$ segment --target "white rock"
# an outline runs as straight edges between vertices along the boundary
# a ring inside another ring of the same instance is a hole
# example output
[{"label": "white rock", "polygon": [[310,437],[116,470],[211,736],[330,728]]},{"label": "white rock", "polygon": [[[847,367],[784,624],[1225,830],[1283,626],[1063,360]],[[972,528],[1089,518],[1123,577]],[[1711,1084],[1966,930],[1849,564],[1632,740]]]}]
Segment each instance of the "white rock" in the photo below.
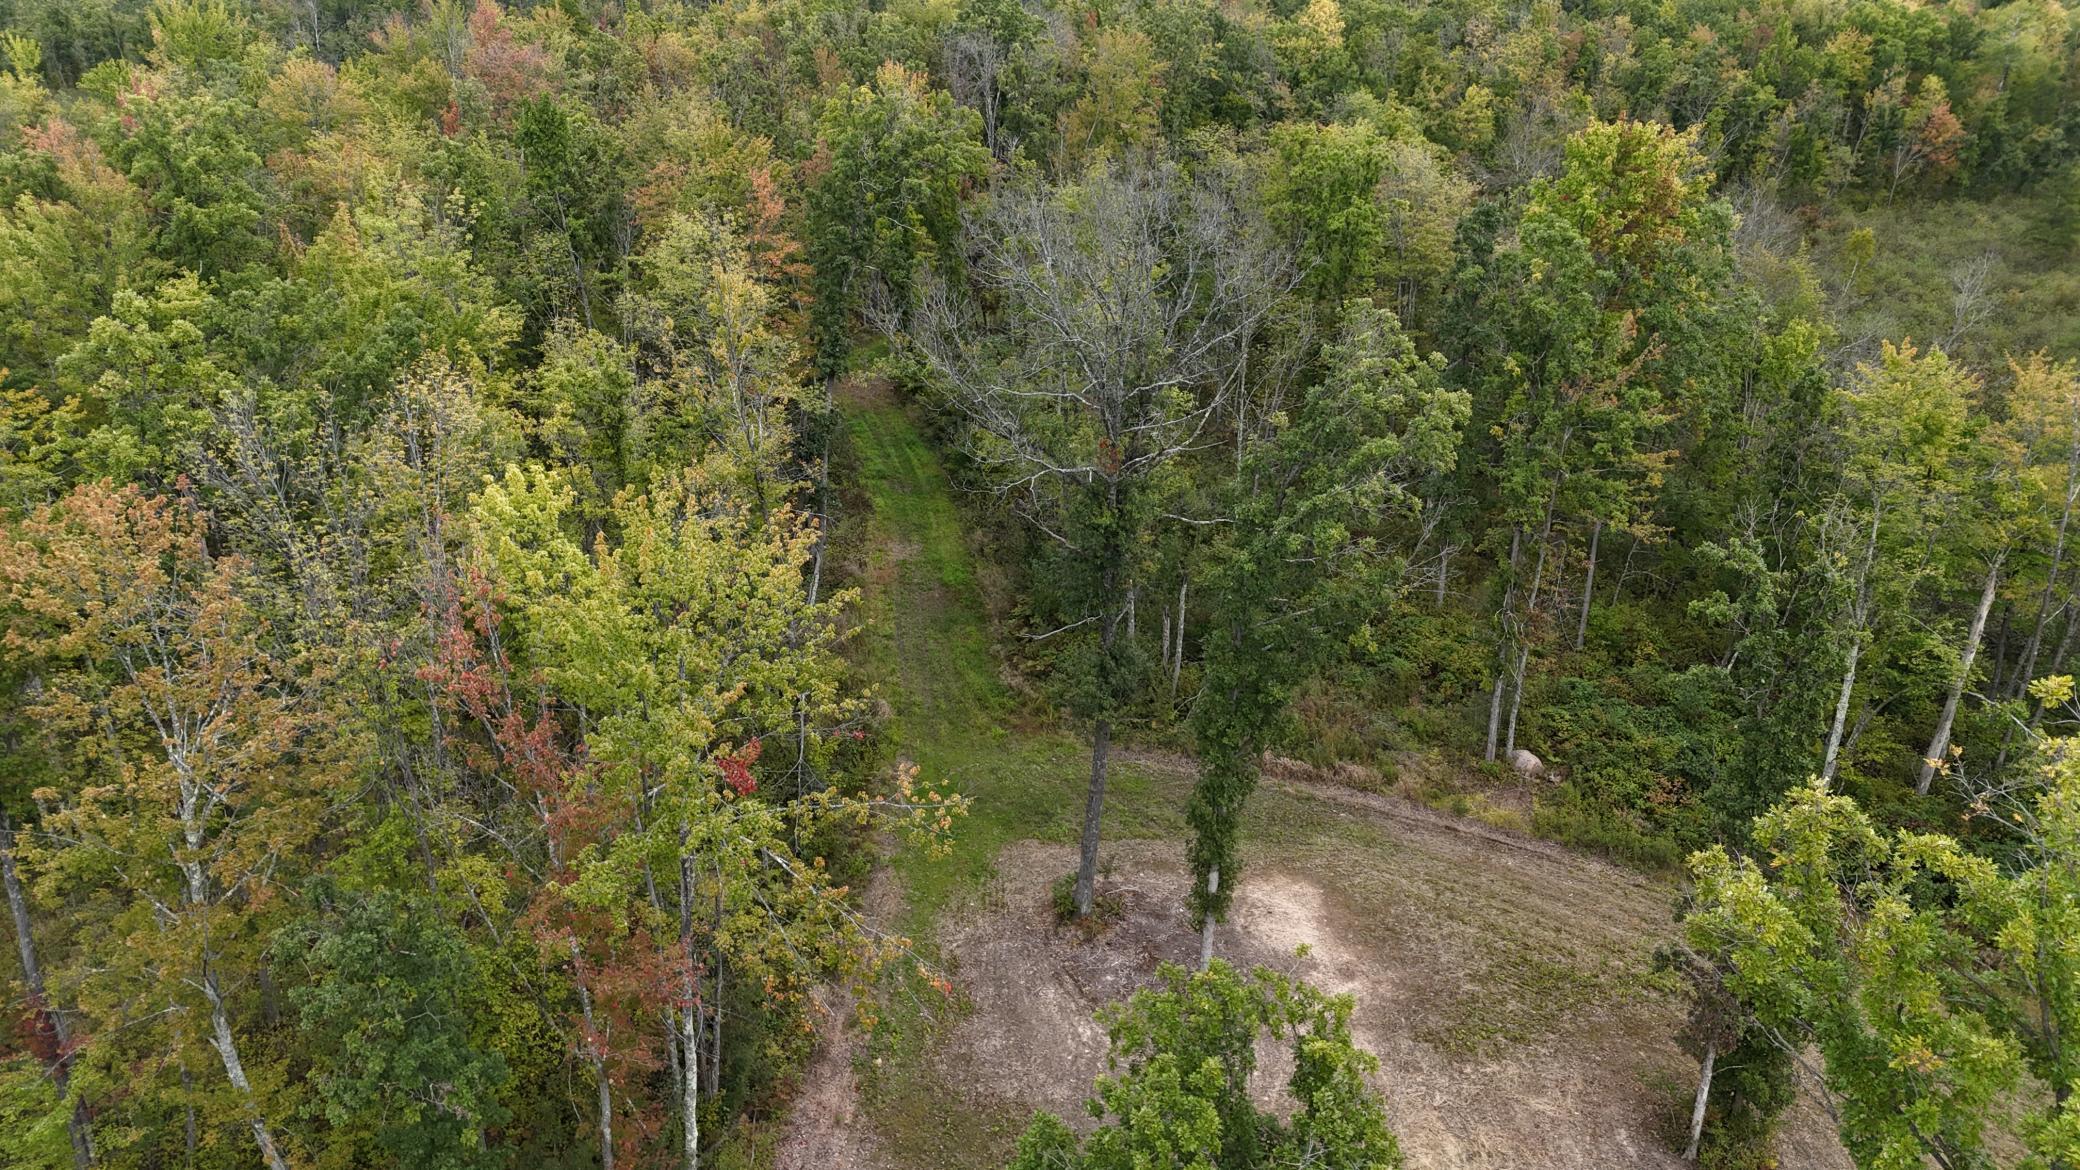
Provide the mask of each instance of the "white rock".
[{"label": "white rock", "polygon": [[1514,771],[1521,777],[1528,780],[1542,779],[1546,774],[1546,765],[1539,757],[1527,750],[1519,748],[1512,751],[1508,757],[1508,762]]}]

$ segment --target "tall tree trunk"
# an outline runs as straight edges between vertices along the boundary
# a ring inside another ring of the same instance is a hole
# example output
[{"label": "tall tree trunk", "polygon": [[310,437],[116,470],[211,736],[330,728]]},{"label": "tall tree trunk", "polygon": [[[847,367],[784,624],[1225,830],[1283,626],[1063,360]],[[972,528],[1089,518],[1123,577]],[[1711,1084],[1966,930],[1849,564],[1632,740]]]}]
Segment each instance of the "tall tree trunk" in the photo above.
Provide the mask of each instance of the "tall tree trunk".
[{"label": "tall tree trunk", "polygon": [[1593,596],[1602,521],[1598,519],[1592,529],[1592,535],[1585,575],[1585,581],[1580,613],[1573,645],[1574,651],[1581,651],[1584,647],[1587,627]]},{"label": "tall tree trunk", "polygon": [[[2075,614],[2069,602],[2059,607],[2064,614],[2064,628],[2058,645],[2055,649],[2049,665],[2049,673],[2056,674],[2067,660],[2072,650],[2076,630],[2080,630],[2080,614]],[[1996,777],[2003,774],[2013,746],[2016,730],[2011,723],[2004,735],[2001,750],[1996,760],[1994,771]],[[2034,733],[2045,713],[2044,704],[2033,700],[2025,731]],[[2025,689],[2028,681],[2026,677],[2022,682]]]},{"label": "tall tree trunk", "polygon": [[219,1054],[229,1081],[240,1096],[248,1115],[248,1121],[263,1160],[270,1170],[287,1170],[286,1164],[277,1147],[270,1128],[260,1110],[253,1090],[242,1063],[215,971],[206,967],[202,981],[204,994],[209,1006],[213,1045]]},{"label": "tall tree trunk", "polygon": [[1515,750],[1515,735],[1521,707],[1523,688],[1531,645],[1530,624],[1535,614],[1542,586],[1543,571],[1546,564],[1553,521],[1552,506],[1549,501],[1547,514],[1541,531],[1532,584],[1524,610],[1523,631],[1511,686],[1511,695],[1504,750],[1505,756]]},{"label": "tall tree trunk", "polygon": [[716,885],[710,927],[710,952],[713,971],[713,990],[711,999],[712,1039],[710,1058],[708,1065],[708,1091],[711,1098],[719,1097],[719,1082],[723,1057],[723,998],[726,963],[719,947],[722,932],[724,883],[721,865],[721,856],[717,854],[714,859]]},{"label": "tall tree trunk", "polygon": [[2080,635],[2080,610],[2069,600],[2062,608],[2064,612],[2064,625],[2060,639],[2048,667],[2048,673],[2056,675],[2061,672],[2070,659],[2076,639],[2076,635]]},{"label": "tall tree trunk", "polygon": [[1159,665],[1162,672],[1167,675],[1169,668],[1173,642],[1172,637],[1172,622],[1170,609],[1167,604],[1161,607],[1161,615],[1159,645]]},{"label": "tall tree trunk", "polygon": [[2004,694],[2008,682],[2007,671],[2009,660],[2009,636],[2014,606],[2010,603],[2001,605],[2002,612],[2001,620],[1993,640],[1991,676],[1985,693],[1996,697]]},{"label": "tall tree trunk", "polygon": [[[50,1001],[34,943],[33,926],[15,862],[15,836],[11,823],[0,813],[0,883],[4,885],[12,919],[31,1019],[49,1027],[55,1050],[45,1069],[61,1101],[69,1095],[70,1068],[73,1052],[70,1024]],[[90,1126],[84,1099],[74,1099],[68,1126],[76,1166],[84,1168],[94,1161]]]},{"label": "tall tree trunk", "polygon": [[[587,1034],[585,1056],[595,1076],[602,1170],[614,1170],[614,1154],[612,1089],[606,1066],[603,1036],[598,1029],[588,985],[581,972],[573,981],[579,1000],[582,1020]],[[575,965],[580,957],[577,944],[573,942],[569,948]]]},{"label": "tall tree trunk", "polygon": [[[1484,757],[1487,762],[1493,762],[1497,759],[1503,699],[1509,672],[1505,662],[1498,662],[1496,678],[1490,696],[1489,715]],[[1506,645],[1501,649],[1505,657],[1508,649]]]},{"label": "tall tree trunk", "polygon": [[1997,555],[1989,565],[1980,599],[1971,624],[1957,674],[1953,677],[1937,727],[1925,754],[1916,784],[1918,794],[1926,795],[1949,744],[1956,714],[1976,656],[1996,593],[2002,558]]},{"label": "tall tree trunk", "polygon": [[1690,1122],[1689,1141],[1682,1160],[1693,1162],[1697,1160],[1715,1067],[1716,1047],[1707,1042]]},{"label": "tall tree trunk", "polygon": [[600,1150],[602,1170],[614,1170],[615,1163],[612,1112],[612,1091],[603,1056],[595,1053],[591,1060],[596,1079],[598,1122],[600,1133]]},{"label": "tall tree trunk", "polygon": [[2076,446],[2073,456],[2069,461],[2068,482],[2060,519],[2057,526],[2053,550],[2031,635],[2025,647],[2020,666],[2011,689],[2018,696],[2024,693],[2033,676],[2044,633],[2053,610],[2056,586],[2061,571],[2071,516],[2080,498],[2080,446]]},{"label": "tall tree trunk", "polygon": [[1105,790],[1111,726],[1109,718],[1101,717],[1094,721],[1093,727],[1090,775],[1080,845],[1079,867],[1074,890],[1075,911],[1078,918],[1087,917],[1093,908],[1095,878],[1100,840],[1100,826]]},{"label": "tall tree trunk", "polygon": [[[215,967],[215,956],[206,938],[197,957],[202,990],[210,1012],[211,1042],[219,1055],[228,1080],[239,1096],[263,1159],[270,1170],[287,1170],[243,1066]],[[196,781],[182,780],[181,815],[188,855],[177,863],[185,878],[187,907],[200,916],[212,906],[211,880],[199,859],[207,837],[201,819],[200,789]]]},{"label": "tall tree trunk", "polygon": [[[1131,600],[1131,588],[1118,593],[1123,574],[1124,550],[1112,547],[1102,577],[1102,597],[1108,605],[1119,604],[1103,615],[1100,627],[1098,664],[1100,708],[1093,721],[1090,775],[1081,836],[1079,866],[1074,889],[1075,917],[1086,918],[1092,910],[1110,741],[1113,694],[1116,688],[1112,652],[1124,613]],[[1108,500],[1115,515],[1121,506],[1116,487]]]},{"label": "tall tree trunk", "polygon": [[1500,617],[1501,637],[1498,644],[1497,675],[1491,696],[1484,758],[1489,762],[1496,760],[1502,712],[1502,701],[1509,669],[1511,644],[1510,633],[1513,611],[1516,573],[1519,563],[1522,529],[1518,527],[1512,530],[1509,563],[1509,579],[1506,585]]},{"label": "tall tree trunk", "polygon": [[691,905],[694,894],[694,858],[686,851],[687,829],[682,825],[681,841],[679,905],[683,970],[679,1042],[685,1058],[681,1089],[682,1093],[684,1158],[687,1170],[697,1170],[699,1161],[699,1105],[700,1083],[699,1041],[700,1011]]},{"label": "tall tree trunk", "polygon": [[1169,700],[1174,705],[1180,680],[1185,644],[1185,620],[1188,591],[1188,579],[1181,579],[1180,584],[1174,650],[1171,659],[1168,684]]},{"label": "tall tree trunk", "polygon": [[690,1170],[697,1170],[699,1163],[699,1121],[698,1117],[700,1086],[700,1077],[698,1065],[698,1009],[690,1005],[681,1014],[681,1045],[689,1055],[689,1061],[683,1078],[684,1146],[685,1165]]},{"label": "tall tree trunk", "polygon": [[193,1075],[186,1064],[184,1057],[178,1058],[180,1078],[183,1091],[183,1130],[185,1166],[192,1170],[199,1146],[199,1127],[197,1113],[194,1105],[195,1087]]},{"label": "tall tree trunk", "polygon": [[1621,563],[1620,574],[1615,584],[1610,603],[1613,608],[1622,602],[1624,590],[1629,579],[1631,566],[1640,543],[1639,538],[1628,539],[1626,556]]},{"label": "tall tree trunk", "polygon": [[[1215,920],[1214,914],[1208,913],[1202,923],[1200,970],[1206,970],[1210,965],[1213,951]],[[1209,895],[1218,894],[1220,879],[1219,866],[1214,866],[1209,869],[1207,881],[1207,891]]]},{"label": "tall tree trunk", "polygon": [[1866,545],[1860,565],[1851,617],[1851,640],[1830,732],[1824,753],[1820,780],[1823,787],[1831,784],[1837,769],[1869,611],[1871,578],[1882,515],[1882,505],[1874,501]]},{"label": "tall tree trunk", "polygon": [[[825,396],[823,421],[819,425],[821,440],[817,479],[817,521],[806,600],[809,607],[814,608],[819,601],[821,577],[827,548],[830,519],[829,478],[831,435],[835,427],[834,378],[826,377],[824,381]],[[797,736],[796,777],[796,794],[798,802],[806,795],[812,776],[807,744],[809,740],[808,695],[804,693],[797,696],[796,705]],[[801,815],[798,811],[790,816],[791,843],[799,850]]]},{"label": "tall tree trunk", "polygon": [[1852,635],[1843,676],[1824,754],[1820,778],[1823,786],[1830,785],[1835,775],[1846,725],[1847,714],[1853,690],[1862,643],[1859,632]]}]

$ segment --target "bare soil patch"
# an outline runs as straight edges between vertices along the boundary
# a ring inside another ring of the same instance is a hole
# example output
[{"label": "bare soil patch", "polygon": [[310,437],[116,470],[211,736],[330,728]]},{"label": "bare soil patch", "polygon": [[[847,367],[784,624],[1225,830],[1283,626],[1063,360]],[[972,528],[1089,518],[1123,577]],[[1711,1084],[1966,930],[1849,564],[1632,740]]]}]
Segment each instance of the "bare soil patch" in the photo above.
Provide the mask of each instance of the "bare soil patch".
[{"label": "bare soil patch", "polygon": [[[864,1044],[851,995],[839,986],[826,985],[816,990],[812,1003],[818,1042],[797,1086],[776,1151],[774,1170],[884,1170],[889,1164],[880,1147],[877,1130],[865,1113],[856,1068]],[[903,905],[903,885],[884,868],[875,870],[861,894],[860,914],[879,928],[895,921]]]},{"label": "bare soil patch", "polygon": [[[1673,1045],[1680,1005],[1642,983],[1651,948],[1670,929],[1667,888],[1557,847],[1517,849],[1413,815],[1387,823],[1387,847],[1321,857],[1311,848],[1252,859],[1230,921],[1216,932],[1217,954],[1240,965],[1272,965],[1356,998],[1357,1037],[1383,1061],[1378,1083],[1412,1168],[1680,1167],[1666,1132],[1695,1065]],[[936,1077],[981,1107],[1052,1110],[1080,1129],[1094,1124],[1081,1107],[1092,1077],[1103,1070],[1106,1042],[1094,1011],[1152,981],[1159,962],[1195,963],[1198,942],[1185,917],[1183,851],[1174,843],[1137,841],[1112,844],[1104,889],[1122,901],[1121,918],[1093,938],[1053,923],[1047,885],[1074,864],[1071,848],[1023,841],[1006,848],[980,905],[942,931],[942,943],[971,1009],[935,1051]],[[1801,1108],[1789,1121],[1784,1164],[1817,1169],[1849,1165],[1819,1110]],[[1258,1074],[1266,1101],[1275,1096],[1284,1070],[1268,1067]]]},{"label": "bare soil patch", "polygon": [[880,1170],[885,1164],[879,1152],[876,1131],[863,1114],[858,1082],[854,1070],[860,1040],[848,995],[828,986],[816,994],[818,1046],[805,1070],[788,1114],[787,1127],[780,1140],[775,1161],[776,1170]]}]

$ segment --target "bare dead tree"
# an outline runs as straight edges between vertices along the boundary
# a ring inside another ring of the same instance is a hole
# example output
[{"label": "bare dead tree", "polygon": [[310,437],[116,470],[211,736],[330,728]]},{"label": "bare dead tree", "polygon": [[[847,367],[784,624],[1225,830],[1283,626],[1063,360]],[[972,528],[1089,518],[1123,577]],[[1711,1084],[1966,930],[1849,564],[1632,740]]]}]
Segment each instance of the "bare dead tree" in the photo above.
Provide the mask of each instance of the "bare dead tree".
[{"label": "bare dead tree", "polygon": [[925,283],[910,336],[969,425],[972,453],[1000,496],[1062,550],[1075,602],[1065,624],[1093,642],[1083,714],[1092,724],[1092,757],[1075,902],[1079,916],[1091,908],[1113,714],[1130,682],[1132,646],[1120,636],[1139,577],[1141,536],[1165,520],[1157,474],[1178,458],[1213,444],[1227,404],[1242,392],[1246,352],[1279,297],[1296,283],[1295,268],[1220,174],[1189,180],[1168,163],[1126,159],[1101,165],[1072,185],[1014,184],[999,190],[966,226],[967,274],[975,295],[941,277]]},{"label": "bare dead tree", "polygon": [[1001,134],[1002,91],[1000,75],[1009,58],[1004,46],[985,31],[963,29],[950,34],[945,41],[944,56],[947,84],[956,101],[975,109],[982,117],[985,144],[994,158],[1006,158],[1008,150]]},{"label": "bare dead tree", "polygon": [[1952,302],[1953,319],[1950,330],[1941,343],[1944,350],[1953,350],[1960,339],[1973,331],[1989,317],[1995,307],[1992,286],[1996,258],[1989,252],[1961,262],[1950,269],[1949,278],[1953,293]]}]

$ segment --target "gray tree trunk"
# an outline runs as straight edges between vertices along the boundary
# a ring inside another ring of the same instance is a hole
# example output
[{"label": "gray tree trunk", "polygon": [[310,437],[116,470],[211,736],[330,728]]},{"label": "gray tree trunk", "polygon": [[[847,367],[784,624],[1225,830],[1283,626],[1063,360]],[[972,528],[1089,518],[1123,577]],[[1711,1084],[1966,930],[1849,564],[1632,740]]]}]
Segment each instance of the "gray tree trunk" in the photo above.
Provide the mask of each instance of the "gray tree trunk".
[{"label": "gray tree trunk", "polygon": [[1581,608],[1573,645],[1575,651],[1583,650],[1593,596],[1602,521],[1598,519],[1592,530],[1592,538],[1589,550]]},{"label": "gray tree trunk", "polygon": [[1550,540],[1553,519],[1550,503],[1542,530],[1532,583],[1524,609],[1523,632],[1512,680],[1511,696],[1504,749],[1505,757],[1516,749],[1515,734],[1520,713],[1524,682],[1530,650],[1529,627],[1538,603]]},{"label": "gray tree trunk", "polygon": [[[1205,971],[1210,965],[1213,951],[1215,922],[1215,916],[1208,912],[1202,923],[1200,969]],[[1210,895],[1219,892],[1220,872],[1217,865],[1209,869],[1207,881],[1207,891]]]},{"label": "gray tree trunk", "polygon": [[[1503,695],[1508,675],[1503,663],[1498,663],[1497,675],[1491,692],[1487,735],[1484,759],[1493,763],[1497,758]],[[1507,650],[1506,644],[1502,651],[1506,656]]]},{"label": "gray tree trunk", "polygon": [[1825,750],[1820,777],[1823,786],[1830,785],[1836,772],[1861,649],[1861,638],[1859,633],[1854,635],[1849,648],[1846,665]]},{"label": "gray tree trunk", "polygon": [[1094,720],[1090,775],[1080,845],[1079,867],[1074,892],[1076,917],[1082,918],[1090,915],[1094,902],[1094,888],[1100,840],[1100,826],[1105,790],[1111,726],[1108,718]]},{"label": "gray tree trunk", "polygon": [[1694,1162],[1698,1157],[1702,1130],[1706,1115],[1716,1056],[1715,1046],[1708,1043],[1706,1047],[1690,1123],[1689,1140],[1682,1160]]},{"label": "gray tree trunk", "polygon": [[2064,612],[2064,626],[2058,646],[2054,650],[2053,657],[2049,665],[2049,673],[2054,674],[2061,672],[2070,659],[2074,645],[2076,634],[2080,634],[2080,611],[2069,600],[2062,608]]},{"label": "gray tree trunk", "polygon": [[723,1013],[722,1008],[726,967],[719,945],[722,929],[724,884],[719,853],[714,859],[716,883],[711,922],[710,949],[713,971],[711,1051],[708,1066],[708,1091],[711,1099],[720,1097],[719,1081],[723,1057]]},{"label": "gray tree trunk", "polygon": [[681,1043],[688,1055],[688,1062],[683,1079],[684,1143],[685,1164],[689,1170],[697,1170],[699,1163],[699,1123],[698,1116],[700,1085],[698,1062],[698,1009],[690,1002],[681,1015]]},{"label": "gray tree trunk", "polygon": [[244,1069],[214,970],[206,970],[203,979],[203,989],[210,1011],[212,1033],[211,1042],[219,1054],[229,1081],[241,1097],[248,1112],[248,1121],[263,1159],[270,1170],[287,1170],[286,1164],[277,1147],[269,1126],[259,1108],[250,1082]]},{"label": "gray tree trunk", "polygon": [[1510,581],[1506,586],[1501,615],[1502,636],[1498,646],[1497,675],[1491,696],[1484,757],[1487,762],[1494,762],[1497,757],[1503,698],[1510,659],[1510,623],[1512,619],[1515,588],[1515,576],[1519,561],[1522,531],[1520,527],[1512,530],[1509,564]]},{"label": "gray tree trunk", "polygon": [[[581,1015],[588,1033],[596,1038],[588,1042],[587,1059],[595,1075],[602,1170],[614,1170],[614,1149],[611,1083],[607,1072],[604,1052],[600,1048],[589,989],[581,978],[574,982],[580,999]],[[577,950],[573,944],[572,951],[575,959]]]},{"label": "gray tree trunk", "polygon": [[1970,627],[1958,670],[1951,683],[1937,727],[1925,753],[1916,784],[1918,794],[1926,795],[1949,744],[1958,708],[1982,639],[1987,619],[1995,597],[2002,558],[1996,557],[1988,569],[1981,596]]},{"label": "gray tree trunk", "polygon": [[[197,960],[201,975],[201,987],[209,1008],[212,1046],[217,1050],[229,1081],[239,1095],[264,1163],[272,1170],[287,1170],[245,1071],[215,969],[214,954],[205,938]],[[213,893],[209,876],[198,858],[203,855],[207,832],[203,819],[209,814],[202,784],[186,766],[184,752],[177,750],[171,754],[180,776],[179,814],[188,853],[177,862],[185,878],[187,907],[200,916],[212,906]]]},{"label": "gray tree trunk", "polygon": [[679,1042],[685,1056],[681,1088],[682,1094],[684,1158],[687,1170],[697,1170],[699,1161],[700,1019],[692,912],[694,858],[685,851],[687,830],[682,824],[679,901],[682,959],[685,965],[682,980],[682,995],[685,1001],[679,1014]]},{"label": "gray tree trunk", "polygon": [[2007,673],[2009,660],[2009,638],[2014,611],[2013,604],[2003,604],[2001,621],[1993,638],[1991,673],[1985,693],[1995,697],[2005,694],[2009,681]]},{"label": "gray tree trunk", "polygon": [[2020,668],[2011,687],[2016,696],[2024,694],[2033,677],[2036,662],[2053,608],[2056,586],[2062,567],[2070,520],[2076,504],[2080,502],[2080,448],[2076,448],[2074,458],[2069,461],[2068,483],[2060,519],[2056,529],[2053,551],[2030,638],[2026,644]]},{"label": "gray tree trunk", "polygon": [[1168,673],[1173,646],[1171,613],[1167,605],[1161,607],[1161,616],[1159,640],[1159,664],[1162,671]]},{"label": "gray tree trunk", "polygon": [[[13,829],[4,817],[0,815],[0,884],[4,884],[16,937],[17,948],[31,1012],[49,1023],[57,1053],[45,1068],[61,1100],[69,1095],[70,1065],[73,1052],[70,1025],[50,1001],[34,943],[33,926],[15,863]],[[84,1099],[75,1099],[68,1126],[76,1167],[85,1168],[95,1160]]]},{"label": "gray tree trunk", "polygon": [[1866,625],[1869,613],[1871,576],[1882,515],[1882,506],[1874,502],[1866,544],[1859,571],[1850,625],[1851,642],[1829,736],[1825,749],[1820,777],[1823,786],[1830,785],[1836,773]]},{"label": "gray tree trunk", "polygon": [[1185,619],[1188,590],[1188,580],[1180,580],[1180,586],[1174,648],[1171,660],[1168,685],[1170,703],[1175,703],[1181,673],[1185,643]]}]

